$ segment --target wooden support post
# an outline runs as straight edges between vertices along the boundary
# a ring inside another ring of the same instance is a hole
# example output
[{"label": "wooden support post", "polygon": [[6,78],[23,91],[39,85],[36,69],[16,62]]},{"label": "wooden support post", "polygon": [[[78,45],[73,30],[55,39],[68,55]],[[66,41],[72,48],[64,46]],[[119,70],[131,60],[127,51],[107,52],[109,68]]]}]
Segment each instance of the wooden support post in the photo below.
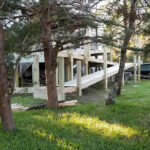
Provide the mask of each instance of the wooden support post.
[{"label": "wooden support post", "polygon": [[65,100],[64,83],[64,57],[60,57],[58,58],[58,62],[59,76],[59,88],[58,93],[59,99],[58,97],[59,101],[61,101]]},{"label": "wooden support post", "polygon": [[84,68],[85,68],[84,72],[85,70],[84,74],[87,75],[89,74],[89,65],[88,61],[89,57],[89,47],[87,45],[86,48],[84,50]]},{"label": "wooden support post", "polygon": [[[114,50],[110,49],[110,61],[113,62],[113,51]],[[114,82],[114,76],[112,76],[111,79],[112,82]]]},{"label": "wooden support post", "polygon": [[134,83],[137,83],[137,57],[138,56],[134,55]]},{"label": "wooden support post", "polygon": [[66,59],[64,59],[64,79],[65,77],[64,82],[70,81],[69,80],[69,61]]},{"label": "wooden support post", "polygon": [[82,87],[81,82],[81,60],[77,60],[77,86],[78,92],[78,96],[82,96],[82,90],[81,85]]},{"label": "wooden support post", "polygon": [[19,86],[19,75],[18,68],[16,68],[16,72],[15,81],[15,88],[18,88]]},{"label": "wooden support post", "polygon": [[141,56],[139,52],[138,57],[138,82],[142,81],[141,80]]},{"label": "wooden support post", "polygon": [[89,73],[89,65],[87,59],[85,58],[84,66],[85,68],[85,73],[83,74],[88,75]]},{"label": "wooden support post", "polygon": [[103,69],[104,67],[104,87],[106,91],[108,89],[108,85],[107,74],[107,50],[108,49],[104,48],[104,54],[103,52],[104,58],[104,62],[103,65],[104,63]]},{"label": "wooden support post", "polygon": [[70,81],[71,76],[70,73],[70,63],[68,59],[68,62],[66,66],[67,76],[67,81]]},{"label": "wooden support post", "polygon": [[33,86],[35,87],[39,87],[40,85],[40,79],[39,66],[39,57],[37,54],[34,59],[34,61],[32,65],[32,76]]},{"label": "wooden support post", "polygon": [[73,70],[74,60],[73,55],[71,52],[69,55],[69,80],[73,80],[73,75],[74,77]]}]

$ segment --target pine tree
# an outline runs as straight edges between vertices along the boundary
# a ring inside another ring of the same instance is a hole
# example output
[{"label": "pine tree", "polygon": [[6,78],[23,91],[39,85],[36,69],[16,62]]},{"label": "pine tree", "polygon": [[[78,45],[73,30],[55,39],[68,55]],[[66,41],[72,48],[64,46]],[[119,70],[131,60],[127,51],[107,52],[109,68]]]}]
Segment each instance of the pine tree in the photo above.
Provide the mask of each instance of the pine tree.
[{"label": "pine tree", "polygon": [[0,114],[2,122],[2,127],[4,131],[10,130],[14,130],[15,129],[15,125],[12,112],[11,108],[11,104],[10,99],[8,92],[8,79],[6,67],[5,57],[4,42],[4,38],[3,25],[1,21],[0,22]]},{"label": "pine tree", "polygon": [[80,1],[78,2],[74,0],[66,1],[57,1],[41,0],[40,2],[36,2],[32,1],[29,7],[29,5],[22,6],[22,5],[15,6],[14,8],[22,11],[22,12],[26,17],[28,22],[34,23],[36,22],[40,24],[41,28],[40,35],[41,33],[41,38],[38,38],[40,39],[43,46],[44,55],[45,61],[46,79],[48,103],[48,107],[53,108],[57,108],[58,106],[58,101],[56,83],[56,74],[57,60],[58,52],[64,50],[65,46],[66,46],[71,43],[71,44],[75,46],[78,45],[78,46],[86,39],[85,36],[85,29],[87,26],[96,27],[95,23],[91,20],[90,12],[92,15],[92,11],[88,11],[90,10],[90,6],[86,5],[85,1]]}]

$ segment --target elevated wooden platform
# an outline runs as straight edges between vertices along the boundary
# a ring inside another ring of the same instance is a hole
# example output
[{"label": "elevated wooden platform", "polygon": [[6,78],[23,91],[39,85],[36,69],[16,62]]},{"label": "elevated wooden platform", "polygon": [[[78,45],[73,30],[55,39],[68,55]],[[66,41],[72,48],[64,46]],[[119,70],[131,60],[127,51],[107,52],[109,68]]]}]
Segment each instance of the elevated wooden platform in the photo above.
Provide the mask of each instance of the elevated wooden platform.
[{"label": "elevated wooden platform", "polygon": [[[102,71],[98,71],[81,77],[81,89],[87,88],[88,87],[94,84],[103,80],[104,80],[105,76],[104,75],[104,70],[100,70]],[[29,90],[28,91],[26,87],[23,91],[23,88],[20,89],[20,91],[30,93],[30,92],[33,93],[34,98],[46,99],[47,97],[46,87],[40,87],[36,88],[33,88]],[[69,93],[76,92],[78,90],[77,79],[75,79],[64,83],[64,93]],[[108,78],[113,76],[118,73],[119,67],[119,65],[114,65],[116,66],[109,67],[107,70],[107,76]],[[125,67],[125,71],[126,70],[134,66],[134,64],[132,63],[126,63]],[[61,99],[61,95],[59,93],[59,86],[58,89],[58,97],[60,101]],[[17,88],[17,93],[19,92],[19,88]]]},{"label": "elevated wooden platform", "polygon": [[[108,87],[108,78],[113,76],[118,73],[119,68],[119,64],[114,62],[113,61],[113,49],[109,47],[106,47],[106,45],[102,45],[96,44],[96,46],[94,42],[94,45],[90,44],[85,45],[76,49],[69,49],[62,51],[58,53],[58,66],[56,69],[56,85],[60,85],[56,88],[58,88],[58,97],[60,101],[66,100],[65,99],[65,93],[71,93],[77,91],[79,96],[83,95],[82,94],[82,89],[86,88],[100,81],[104,80],[104,87],[107,91]],[[40,76],[40,69],[39,64],[45,62],[44,58],[44,54],[43,52],[39,53],[35,53],[33,56],[21,59],[21,63],[30,63],[32,66],[32,81],[33,87],[29,88],[18,87],[20,86],[18,85],[23,85],[24,84],[19,84],[19,72],[16,77],[15,92],[16,93],[33,93],[33,97],[35,98],[46,99],[47,94],[46,91],[46,86],[39,87],[42,85],[40,81],[41,77]],[[138,54],[138,61],[136,57],[134,55],[134,63],[126,63],[125,68],[125,70],[134,67],[134,79],[136,83],[136,75],[138,71],[138,81],[140,81],[140,54]],[[88,28],[86,35],[91,36],[90,30]],[[71,42],[70,44],[66,45],[66,48],[70,46],[71,46]],[[77,74],[77,78],[75,80],[74,78]],[[93,73],[90,73],[94,71],[98,71]],[[84,74],[84,76],[81,75]],[[124,82],[124,77],[123,80]]]}]

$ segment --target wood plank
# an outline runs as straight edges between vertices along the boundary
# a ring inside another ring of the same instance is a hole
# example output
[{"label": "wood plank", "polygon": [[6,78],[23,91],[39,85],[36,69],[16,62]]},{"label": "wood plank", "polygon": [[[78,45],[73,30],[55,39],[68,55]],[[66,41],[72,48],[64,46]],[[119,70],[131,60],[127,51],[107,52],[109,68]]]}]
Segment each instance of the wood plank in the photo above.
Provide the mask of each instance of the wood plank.
[{"label": "wood plank", "polygon": [[103,53],[104,57],[104,62],[103,66],[104,70],[104,87],[106,91],[108,89],[108,85],[107,74],[107,51],[104,47],[104,55]]},{"label": "wood plank", "polygon": [[81,64],[81,60],[77,60],[77,85],[78,95],[81,96],[82,96],[82,92],[81,85],[82,87],[81,78],[81,71],[82,73]]},{"label": "wood plank", "polygon": [[16,72],[15,81],[15,88],[18,88],[19,86],[19,75],[18,68],[16,68]]},{"label": "wood plank", "polygon": [[67,93],[72,93],[77,91],[77,87],[65,87],[64,92]]},{"label": "wood plank", "polygon": [[73,72],[74,58],[72,53],[69,53],[69,62],[70,76],[70,80],[73,80],[74,72]]},{"label": "wood plank", "polygon": [[65,107],[70,106],[74,106],[79,102],[77,100],[73,100],[71,101],[67,101],[59,103],[59,107]]},{"label": "wood plank", "polygon": [[[102,55],[104,52],[104,50],[91,50],[90,52],[91,56]],[[107,50],[107,53],[111,53],[111,50]]]},{"label": "wood plank", "polygon": [[[103,64],[104,63],[104,59],[98,59],[90,57],[88,60],[90,62],[94,63],[98,63]],[[118,64],[111,61],[107,61],[107,64],[110,65],[116,65]]]},{"label": "wood plank", "polygon": [[65,57],[63,58],[69,57],[69,54],[66,52],[59,52],[58,55],[58,57]]},{"label": "wood plank", "polygon": [[32,65],[32,78],[33,86],[35,87],[39,87],[40,85],[40,77],[39,64],[39,56],[37,55],[35,55],[34,61]]},{"label": "wood plank", "polygon": [[15,88],[14,94],[15,92],[15,94],[18,93],[22,94],[23,93],[27,93],[32,94],[33,93],[35,88],[33,87],[18,87],[20,88]]},{"label": "wood plank", "polygon": [[134,83],[137,83],[137,57],[138,56],[134,55]]},{"label": "wood plank", "polygon": [[[24,107],[18,107],[18,110],[33,110],[42,109],[46,107],[47,105],[47,103],[46,102],[42,102],[44,103],[33,105],[34,106]],[[74,106],[79,102],[76,100],[71,100],[73,101],[69,101],[59,102],[58,105],[60,107],[66,107],[70,106]]]},{"label": "wood plank", "polygon": [[139,52],[138,57],[138,82],[142,81],[141,80],[141,56]]},{"label": "wood plank", "polygon": [[59,84],[58,95],[60,96],[59,101],[65,100],[64,86],[64,58],[63,57],[59,57],[58,59],[58,63],[59,77]]}]

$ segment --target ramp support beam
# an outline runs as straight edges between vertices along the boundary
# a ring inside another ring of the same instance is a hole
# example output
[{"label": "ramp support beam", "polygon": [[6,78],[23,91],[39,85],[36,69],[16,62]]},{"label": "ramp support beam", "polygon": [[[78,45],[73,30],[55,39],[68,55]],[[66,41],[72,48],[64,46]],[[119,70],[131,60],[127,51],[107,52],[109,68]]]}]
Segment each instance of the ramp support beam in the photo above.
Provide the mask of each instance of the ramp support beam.
[{"label": "ramp support beam", "polygon": [[69,55],[69,72],[70,70],[69,77],[70,75],[69,80],[73,80],[73,75],[74,77],[73,72],[73,67],[74,61],[73,54],[71,52]]},{"label": "ramp support beam", "polygon": [[104,87],[106,91],[108,89],[108,85],[107,72],[107,50],[108,49],[104,48],[104,55],[103,53],[104,57],[103,56],[104,60],[104,67],[103,65],[104,69]]},{"label": "ramp support beam", "polygon": [[77,60],[77,84],[78,96],[82,96],[82,92],[81,83],[81,71],[82,73],[81,64],[81,60]]},{"label": "ramp support beam", "polygon": [[16,68],[16,72],[15,81],[15,88],[18,88],[19,86],[19,75],[18,68]]},{"label": "ramp support beam", "polygon": [[137,57],[138,56],[134,55],[134,83],[137,83]]},{"label": "ramp support beam", "polygon": [[39,65],[39,57],[37,54],[34,59],[34,61],[32,65],[32,76],[33,80],[32,78],[33,84],[34,87],[39,87],[40,85],[40,78],[39,74],[40,76]]},{"label": "ramp support beam", "polygon": [[141,56],[139,52],[138,54],[138,82],[142,81],[141,80]]},{"label": "ramp support beam", "polygon": [[58,60],[58,67],[59,73],[58,71],[59,75],[59,82],[58,97],[59,101],[61,101],[65,100],[65,96],[64,85],[64,57],[59,57]]}]

